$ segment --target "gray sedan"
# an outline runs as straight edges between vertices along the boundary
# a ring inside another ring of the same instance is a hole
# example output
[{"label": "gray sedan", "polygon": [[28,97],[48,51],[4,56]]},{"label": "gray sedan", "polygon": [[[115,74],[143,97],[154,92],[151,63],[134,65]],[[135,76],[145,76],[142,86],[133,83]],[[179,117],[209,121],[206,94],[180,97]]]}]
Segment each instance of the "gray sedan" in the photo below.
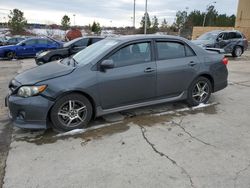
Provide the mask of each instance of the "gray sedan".
[{"label": "gray sedan", "polygon": [[86,127],[91,119],[103,115],[128,109],[173,101],[186,100],[189,105],[198,105],[201,103],[205,103],[209,100],[210,94],[226,87],[227,83],[228,72],[226,67],[227,61],[224,56],[216,52],[209,52],[180,37],[153,35],[136,35],[111,38],[107,38],[90,46],[73,56],[73,58],[50,63],[31,69],[16,76],[9,84],[10,93],[6,98],[6,104],[9,108],[11,117],[15,126],[23,128],[35,129],[48,128],[50,124],[54,129],[62,131],[68,131],[73,129]]}]

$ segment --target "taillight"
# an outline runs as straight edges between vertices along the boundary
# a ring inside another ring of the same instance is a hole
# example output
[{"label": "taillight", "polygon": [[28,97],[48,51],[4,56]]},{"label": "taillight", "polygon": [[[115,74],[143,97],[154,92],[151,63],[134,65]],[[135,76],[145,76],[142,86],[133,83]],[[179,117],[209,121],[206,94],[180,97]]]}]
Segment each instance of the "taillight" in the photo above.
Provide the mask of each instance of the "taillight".
[{"label": "taillight", "polygon": [[224,57],[222,61],[223,64],[226,65],[228,64],[228,58],[226,58]]}]

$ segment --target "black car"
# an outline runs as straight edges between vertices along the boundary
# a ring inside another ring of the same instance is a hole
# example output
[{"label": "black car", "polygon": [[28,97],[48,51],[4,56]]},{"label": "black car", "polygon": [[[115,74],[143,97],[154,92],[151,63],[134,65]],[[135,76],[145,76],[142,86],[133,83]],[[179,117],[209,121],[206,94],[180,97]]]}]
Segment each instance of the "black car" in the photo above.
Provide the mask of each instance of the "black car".
[{"label": "black car", "polygon": [[223,31],[215,30],[217,31],[213,31],[205,33],[195,40],[193,40],[193,43],[205,48],[217,48],[224,49],[226,54],[232,54],[233,57],[237,57],[241,56],[248,47],[248,42],[245,36],[240,32],[235,30],[229,31]]},{"label": "black car", "polygon": [[40,65],[53,61],[68,57],[74,54],[75,54],[88,46],[105,38],[103,37],[98,36],[94,36],[92,37],[83,37],[75,39],[64,44],[63,43],[63,47],[59,49],[50,50],[39,53],[37,55],[35,58],[37,66],[38,65]]}]

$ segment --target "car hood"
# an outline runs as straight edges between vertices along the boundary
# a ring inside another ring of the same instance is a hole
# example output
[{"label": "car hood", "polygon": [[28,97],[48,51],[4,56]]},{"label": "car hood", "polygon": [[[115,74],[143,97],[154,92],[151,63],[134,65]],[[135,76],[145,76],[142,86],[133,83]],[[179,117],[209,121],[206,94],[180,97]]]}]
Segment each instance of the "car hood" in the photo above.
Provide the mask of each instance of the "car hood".
[{"label": "car hood", "polygon": [[192,40],[193,43],[197,45],[204,46],[213,44],[213,41],[209,40],[200,40],[196,39],[198,40]]},{"label": "car hood", "polygon": [[21,84],[22,85],[32,85],[37,83],[40,82],[51,79],[69,74],[74,71],[75,67],[69,66],[62,64],[58,61],[56,61],[50,63],[35,67],[31,69],[29,69],[21,73],[15,77],[15,80]]}]

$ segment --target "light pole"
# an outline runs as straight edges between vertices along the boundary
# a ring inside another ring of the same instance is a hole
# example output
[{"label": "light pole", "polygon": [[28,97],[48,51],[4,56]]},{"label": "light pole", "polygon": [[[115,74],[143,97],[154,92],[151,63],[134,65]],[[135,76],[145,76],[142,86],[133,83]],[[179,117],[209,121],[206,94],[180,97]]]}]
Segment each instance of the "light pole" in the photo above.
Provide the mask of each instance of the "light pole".
[{"label": "light pole", "polygon": [[[203,22],[203,28],[205,25],[206,19],[208,11],[208,10],[207,11],[205,14]],[[215,1],[211,3],[210,3],[207,5],[207,10],[209,8],[209,6],[213,5],[211,4],[216,4],[216,1]]]},{"label": "light pole", "polygon": [[136,0],[134,0],[134,4],[133,13],[133,26],[135,29],[135,6]]},{"label": "light pole", "polygon": [[146,0],[145,5],[145,10],[144,23],[145,21],[144,26],[144,34],[147,34],[147,15],[148,17],[147,8],[147,0]]},{"label": "light pole", "polygon": [[75,16],[77,15],[73,14],[74,20],[74,27],[75,25]]}]

